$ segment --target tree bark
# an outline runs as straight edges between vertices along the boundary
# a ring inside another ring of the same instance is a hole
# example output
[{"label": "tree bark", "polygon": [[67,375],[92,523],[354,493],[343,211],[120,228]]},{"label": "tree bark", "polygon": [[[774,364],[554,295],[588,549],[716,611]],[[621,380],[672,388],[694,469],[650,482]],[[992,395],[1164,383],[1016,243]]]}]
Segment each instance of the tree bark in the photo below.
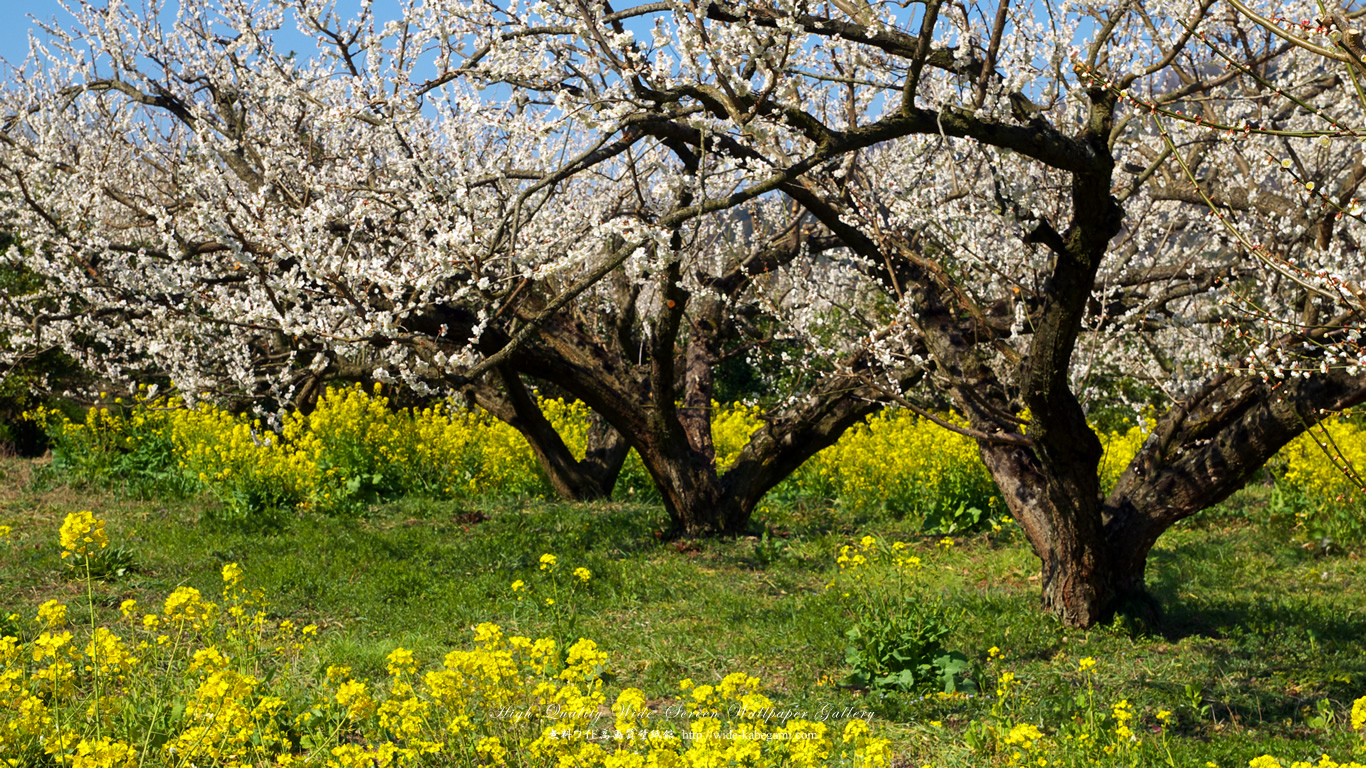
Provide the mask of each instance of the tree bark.
[{"label": "tree bark", "polygon": [[[717,469],[710,431],[710,370],[719,343],[694,338],[677,357],[683,371],[674,372],[674,361],[657,358],[676,353],[673,345],[653,344],[650,359],[637,371],[600,339],[590,339],[583,325],[565,319],[548,323],[541,334],[513,358],[520,374],[548,381],[586,404],[606,421],[638,455],[661,494],[672,523],[671,536],[741,535],[762,497],[809,458],[834,443],[849,426],[879,408],[874,393],[859,377],[836,378],[793,405],[769,414],[731,466],[723,472]],[[674,392],[692,390],[694,403],[707,396],[707,409],[680,409],[674,405]],[[710,331],[712,326],[698,325],[691,330],[694,336]]]},{"label": "tree bark", "polygon": [[1115,547],[1116,568],[1127,574],[1129,580],[1141,584],[1147,556],[1160,535],[1174,524],[1220,502],[1239,489],[1285,445],[1329,415],[1366,401],[1366,374],[1352,375],[1340,370],[1312,377],[1278,381],[1228,374],[1219,376],[1161,418],[1147,441],[1103,503],[1104,535]]},{"label": "tree bark", "polygon": [[1101,619],[1110,601],[1105,548],[1101,533],[1099,501],[1093,494],[1089,499],[1090,503],[1062,478],[1047,472],[1029,448],[998,445],[982,445],[981,454],[988,470],[1000,488],[1009,510],[1042,563],[1042,602],[1045,609],[1057,615],[1064,624],[1071,626],[1091,626]]},{"label": "tree bark", "polygon": [[[1043,605],[1068,626],[1089,627],[1130,606],[1152,604],[1145,585],[1146,561],[1158,538],[1179,521],[1217,504],[1242,487],[1280,448],[1328,415],[1366,401],[1366,376],[1339,373],[1272,383],[1256,377],[1222,375],[1165,414],[1113,490],[1103,499],[1069,483],[1060,473],[1048,470],[1031,448],[985,443],[981,445],[983,459],[1030,543],[1043,562]],[[1079,443],[1095,439],[1089,429],[1072,437]]]},{"label": "tree bark", "polygon": [[502,387],[495,388],[486,384],[471,385],[467,391],[477,404],[522,434],[532,449],[551,486],[558,496],[566,500],[587,501],[610,498],[630,447],[616,430],[596,419],[589,433],[587,450],[583,460],[576,459],[516,373],[504,367],[496,372]]}]

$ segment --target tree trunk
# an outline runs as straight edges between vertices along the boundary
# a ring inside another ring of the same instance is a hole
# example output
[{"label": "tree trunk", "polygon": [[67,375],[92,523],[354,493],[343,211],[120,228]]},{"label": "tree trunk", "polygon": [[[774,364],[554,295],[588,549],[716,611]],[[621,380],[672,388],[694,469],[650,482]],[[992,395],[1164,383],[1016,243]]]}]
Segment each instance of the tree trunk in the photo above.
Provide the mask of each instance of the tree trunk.
[{"label": "tree trunk", "polygon": [[579,463],[579,468],[597,488],[601,495],[593,498],[610,498],[630,450],[630,445],[622,435],[595,411],[590,415],[591,423],[588,433],[585,456]]},{"label": "tree trunk", "polygon": [[985,465],[1000,489],[1013,518],[1018,522],[1031,546],[1042,562],[1042,605],[1068,626],[1090,626],[1101,620],[1114,601],[1113,580],[1108,572],[1110,560],[1102,533],[1100,503],[1095,494],[1081,495],[1062,478],[1046,471],[1032,449],[1019,446],[988,444],[979,447]]},{"label": "tree trunk", "polygon": [[980,447],[984,462],[1001,491],[1012,514],[1041,562],[1042,606],[1067,626],[1090,627],[1109,618],[1120,608],[1149,602],[1145,591],[1144,571],[1152,540],[1104,525],[1106,511],[1097,494],[1079,489],[1057,474],[1047,472],[1029,448],[988,444]]},{"label": "tree trunk", "polygon": [[[1042,604],[1068,626],[1089,627],[1123,610],[1152,608],[1144,580],[1148,555],[1160,536],[1177,522],[1222,501],[1239,488],[1284,445],[1325,416],[1366,400],[1366,376],[1335,373],[1271,384],[1254,377],[1221,376],[1164,415],[1113,491],[1103,501],[1088,483],[1077,483],[1076,465],[1053,467],[1039,458],[1039,448],[979,442],[982,458],[998,485],[1011,512],[1042,562]],[[1053,433],[1053,443],[1065,437],[1077,446],[1095,439],[1089,428],[1067,436]]]},{"label": "tree trunk", "polygon": [[660,492],[673,524],[671,535],[689,538],[716,535],[741,535],[748,524],[754,505],[746,504],[726,487],[711,461],[701,453],[675,441],[652,445],[637,451]]},{"label": "tree trunk", "polygon": [[522,434],[532,449],[552,488],[559,497],[567,500],[586,501],[610,498],[630,447],[621,434],[596,416],[588,435],[587,452],[582,460],[576,459],[516,373],[501,367],[497,372],[502,389],[482,384],[471,385],[467,390],[477,404]]},{"label": "tree trunk", "polygon": [[[515,363],[522,375],[550,381],[600,414],[631,448],[635,449],[660,492],[672,520],[672,536],[741,535],[764,494],[819,451],[833,444],[850,425],[878,409],[876,394],[862,379],[853,376],[831,380],[796,404],[765,416],[764,422],[724,474],[716,469],[710,430],[710,378],[706,371],[715,345],[697,342],[688,347],[696,353],[679,355],[687,369],[676,383],[669,356],[673,351],[659,345],[648,362],[648,380],[630,377],[630,366],[620,355],[600,352],[583,340],[584,328],[572,322],[547,322],[541,335],[522,349]],[[692,390],[686,401],[699,406],[681,411],[673,404],[673,394],[681,388]],[[696,333],[711,332],[711,327],[698,324]]]}]

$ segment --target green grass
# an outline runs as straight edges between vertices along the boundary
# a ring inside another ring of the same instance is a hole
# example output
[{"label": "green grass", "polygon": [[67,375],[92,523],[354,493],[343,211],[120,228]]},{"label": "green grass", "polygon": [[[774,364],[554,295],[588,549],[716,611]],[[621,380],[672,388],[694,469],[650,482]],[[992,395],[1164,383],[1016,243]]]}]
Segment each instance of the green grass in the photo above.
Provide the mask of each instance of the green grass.
[{"label": "green grass", "polygon": [[[133,555],[129,573],[95,585],[95,604],[112,620],[121,601],[132,598],[151,611],[179,584],[217,595],[222,564],[239,562],[249,587],[266,590],[274,615],[323,627],[322,663],[348,663],[360,674],[383,676],[383,656],[400,644],[429,662],[467,643],[472,625],[489,620],[518,635],[591,638],[612,655],[614,684],[641,687],[652,700],[675,696],[680,678],[712,683],[734,670],[757,675],[775,702],[813,712],[850,709],[873,711],[905,765],[977,762],[963,744],[963,730],[989,708],[989,695],[948,701],[844,689],[844,636],[852,617],[840,590],[829,590],[837,548],[865,534],[912,541],[926,561],[925,590],[944,595],[956,626],[946,645],[987,668],[987,649],[997,645],[1022,685],[1024,703],[1015,718],[1053,730],[1078,714],[1079,658],[1095,657],[1099,709],[1128,698],[1139,718],[1134,730],[1150,729],[1159,708],[1175,712],[1171,749],[1178,765],[1240,766],[1263,752],[1304,760],[1326,751],[1343,761],[1364,741],[1345,726],[1352,700],[1366,694],[1366,565],[1353,553],[1328,554],[1228,512],[1178,526],[1157,544],[1147,579],[1164,612],[1158,624],[1141,632],[1125,622],[1089,631],[1066,630],[1038,609],[1038,561],[1017,538],[982,536],[962,538],[944,555],[903,521],[842,519],[828,509],[783,509],[770,522],[778,536],[672,543],[656,536],[668,519],[658,507],[624,504],[499,503],[475,506],[412,499],[374,508],[363,517],[299,519],[272,533],[247,533],[200,523],[207,499],[143,500],[96,489],[71,487],[21,461],[0,466],[0,524],[15,528],[11,542],[0,545],[0,613],[31,622],[37,604],[52,598],[83,606],[84,583],[65,577],[56,532],[67,513],[90,508],[108,520],[110,540]],[[546,583],[537,561],[547,551],[559,558],[559,617],[540,603],[548,591],[519,601],[509,585],[520,578],[538,589]],[[595,575],[585,587],[570,589],[570,572],[582,565]],[[1334,724],[1312,723],[1321,705],[1334,715]]]}]

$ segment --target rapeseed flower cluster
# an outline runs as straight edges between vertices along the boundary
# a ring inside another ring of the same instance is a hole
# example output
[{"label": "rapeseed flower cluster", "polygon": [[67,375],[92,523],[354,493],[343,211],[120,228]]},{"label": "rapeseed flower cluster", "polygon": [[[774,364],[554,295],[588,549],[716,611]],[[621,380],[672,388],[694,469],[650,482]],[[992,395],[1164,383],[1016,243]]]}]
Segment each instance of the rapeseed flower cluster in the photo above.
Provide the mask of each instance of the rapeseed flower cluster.
[{"label": "rapeseed flower cluster", "polygon": [[897,514],[924,515],[938,509],[952,509],[961,504],[1001,510],[997,492],[981,461],[974,441],[904,411],[885,410],[871,416],[845,433],[838,442],[809,460],[789,481],[803,494],[838,500],[841,505],[854,509],[884,508]]},{"label": "rapeseed flower cluster", "polygon": [[[318,629],[272,618],[262,594],[246,589],[244,568],[231,562],[223,567],[221,601],[185,585],[172,591],[154,611],[140,614],[136,601],[124,600],[115,625],[70,626],[67,605],[52,600],[37,608],[33,629],[0,638],[0,766],[57,765],[85,768],[129,768],[147,766],[315,766],[319,768],[383,768],[422,764],[689,768],[693,766],[890,766],[890,743],[872,732],[864,720],[851,720],[840,736],[835,721],[782,720],[756,677],[735,672],[712,685],[682,681],[680,701],[651,703],[640,689],[627,687],[613,697],[606,686],[612,658],[592,640],[580,637],[563,647],[555,639],[509,635],[492,622],[474,627],[472,646],[430,661],[409,648],[394,648],[386,658],[387,679],[357,679],[349,667],[332,665],[319,674],[304,660]],[[102,520],[82,514],[71,521],[75,543],[104,528]],[[580,566],[573,575],[580,584],[592,575]],[[558,561],[550,555],[541,561],[552,569]]]},{"label": "rapeseed flower cluster", "polygon": [[[377,387],[372,391],[354,388],[329,388],[310,414],[289,413],[275,431],[258,420],[205,404],[188,409],[165,397],[91,408],[83,424],[70,421],[55,411],[37,411],[30,416],[45,423],[58,445],[64,463],[76,472],[98,477],[128,477],[142,471],[174,474],[188,487],[210,491],[221,499],[231,515],[244,517],[270,510],[311,509],[328,513],[406,493],[451,498],[497,495],[548,495],[550,491],[532,452],[519,433],[480,410],[443,403],[420,409],[395,409]],[[568,444],[581,458],[586,447],[588,410],[580,404],[546,400],[541,403]]]},{"label": "rapeseed flower cluster", "polygon": [[[34,630],[0,638],[0,754],[8,765],[49,764],[102,768],[149,765],[251,763],[292,747],[275,715],[284,707],[284,699],[264,693],[260,680],[266,669],[289,670],[297,660],[297,651],[275,651],[274,643],[289,633],[283,624],[271,623],[259,599],[234,590],[226,603],[227,615],[193,588],[180,587],[167,597],[161,611],[137,617],[135,600],[120,604],[121,624],[113,626],[69,625],[69,607],[53,599],[37,607]],[[108,543],[104,522],[88,511],[69,515],[59,531],[63,555],[86,556]],[[150,732],[138,732],[135,724],[148,723],[149,712],[161,735],[153,743]],[[230,582],[240,581],[241,568],[233,564],[223,570]]]},{"label": "rapeseed flower cluster", "polygon": [[1153,420],[1149,418],[1144,420],[1143,425],[1136,425],[1126,430],[1099,434],[1103,449],[1099,472],[1100,485],[1103,493],[1109,493],[1115,486],[1126,468],[1139,451],[1150,433]]},{"label": "rapeseed flower cluster", "polygon": [[1284,464],[1284,471],[1277,485],[1292,498],[1297,527],[1313,538],[1329,537],[1342,540],[1360,540],[1366,536],[1366,520],[1360,512],[1366,493],[1363,488],[1366,478],[1361,473],[1366,470],[1366,429],[1346,420],[1332,420],[1304,433],[1284,447],[1278,456],[1278,463]]},{"label": "rapeseed flower cluster", "polygon": [[[455,499],[492,496],[549,497],[553,493],[531,449],[518,432],[481,410],[444,402],[422,408],[396,409],[378,386],[370,390],[357,386],[327,389],[310,414],[290,413],[273,429],[260,420],[205,404],[190,408],[146,390],[129,402],[110,402],[89,410],[83,423],[72,422],[56,411],[36,411],[30,416],[46,424],[64,464],[77,473],[99,478],[174,477],[177,489],[206,490],[217,496],[230,516],[245,518],[269,511],[313,510],[328,513],[404,494]],[[920,514],[966,506],[997,516],[1004,512],[972,440],[905,411],[886,410],[869,418],[805,464],[783,487],[785,493],[833,500],[850,509],[885,508],[899,514]],[[725,471],[762,423],[760,407],[714,404],[712,428],[719,470]],[[593,417],[582,403],[542,398],[542,410],[575,456],[583,458]],[[1107,447],[1103,475],[1116,477],[1143,438],[1140,430],[1101,436]],[[640,499],[655,492],[637,455],[630,454],[619,484]]]},{"label": "rapeseed flower cluster", "polygon": [[[988,519],[1005,513],[994,484],[981,461],[975,441],[904,410],[888,410],[873,414],[841,436],[835,445],[812,457],[783,486],[795,496],[813,496],[834,500],[844,507],[861,510],[884,508],[897,514],[922,516],[963,506],[980,508]],[[736,405],[728,408],[720,407],[713,419],[713,435],[720,469],[732,463],[752,433],[762,425],[759,407]],[[1127,430],[1099,433],[1104,452],[1100,470],[1103,491],[1111,490],[1148,435],[1148,428],[1136,426]],[[962,418],[949,414],[949,422],[962,425]]]},{"label": "rapeseed flower cluster", "polygon": [[65,559],[70,556],[85,557],[109,545],[103,521],[95,519],[92,512],[84,511],[67,516],[59,532],[62,550],[61,557]]},{"label": "rapeseed flower cluster", "polygon": [[1345,762],[1337,762],[1327,755],[1322,755],[1317,762],[1299,760],[1283,763],[1275,757],[1270,755],[1262,755],[1249,761],[1249,768],[1366,768],[1366,764],[1359,763],[1355,761]]}]

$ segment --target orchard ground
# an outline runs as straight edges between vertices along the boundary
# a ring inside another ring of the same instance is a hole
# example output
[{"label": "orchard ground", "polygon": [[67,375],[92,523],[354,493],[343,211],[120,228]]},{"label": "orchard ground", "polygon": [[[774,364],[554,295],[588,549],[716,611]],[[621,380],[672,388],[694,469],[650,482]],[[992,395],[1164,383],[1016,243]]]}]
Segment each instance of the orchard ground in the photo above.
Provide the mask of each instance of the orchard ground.
[{"label": "orchard ground", "polygon": [[[14,529],[0,555],[0,614],[32,622],[36,606],[50,599],[82,606],[85,584],[64,575],[56,533],[67,513],[91,508],[107,520],[111,547],[124,549],[127,572],[94,584],[96,610],[112,622],[125,599],[152,606],[179,585],[217,593],[223,564],[241,563],[249,586],[270,594],[272,615],[322,627],[316,665],[348,664],[361,676],[383,678],[386,654],[401,644],[429,662],[470,643],[470,627],[485,621],[531,637],[564,634],[592,638],[611,656],[609,684],[640,687],[653,703],[677,697],[680,678],[711,684],[734,670],[757,676],[778,706],[810,715],[871,712],[875,730],[892,740],[897,765],[978,764],[970,733],[993,705],[993,680],[1007,668],[1019,683],[1016,718],[1052,734],[1086,713],[1079,660],[1093,657],[1094,710],[1128,700],[1142,736],[1162,730],[1157,714],[1170,711],[1167,742],[1175,765],[1242,766],[1264,753],[1289,760],[1360,757],[1364,739],[1350,725],[1352,702],[1366,693],[1366,565],[1357,554],[1296,541],[1274,526],[1250,524],[1240,512],[1265,502],[1259,489],[1245,491],[1216,514],[1182,524],[1160,541],[1147,579],[1165,614],[1154,628],[1118,622],[1092,631],[1067,630],[1038,608],[1037,561],[1011,531],[951,539],[918,536],[910,524],[889,519],[847,519],[827,509],[795,507],[776,510],[766,538],[669,542],[656,535],[668,522],[658,507],[613,503],[589,505],[537,502],[472,505],[413,500],[378,506],[360,517],[300,519],[268,535],[200,524],[206,499],[142,499],[86,487],[71,487],[40,463],[11,460],[1,463],[0,524]],[[864,691],[845,686],[844,631],[853,622],[838,585],[837,551],[866,535],[907,541],[924,561],[923,589],[944,595],[953,631],[944,645],[963,652],[977,667],[981,693],[946,697]],[[544,553],[554,553],[562,568],[588,567],[592,580],[560,594],[557,608],[544,606],[548,586],[537,566]]]}]

